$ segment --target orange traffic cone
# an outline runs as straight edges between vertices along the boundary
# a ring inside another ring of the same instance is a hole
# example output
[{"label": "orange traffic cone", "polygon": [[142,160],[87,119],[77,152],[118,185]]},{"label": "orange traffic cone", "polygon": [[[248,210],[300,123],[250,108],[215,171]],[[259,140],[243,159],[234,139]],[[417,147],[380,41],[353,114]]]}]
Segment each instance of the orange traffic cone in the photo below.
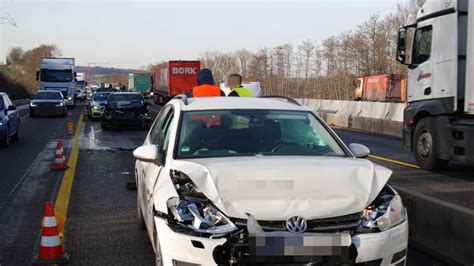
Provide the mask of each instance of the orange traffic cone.
[{"label": "orange traffic cone", "polygon": [[47,201],[42,224],[42,229],[41,242],[38,255],[33,261],[33,264],[37,265],[38,264],[44,265],[45,264],[66,264],[68,260],[68,255],[63,253],[58,230],[57,223],[55,216],[52,202],[48,202]]},{"label": "orange traffic cone", "polygon": [[55,170],[66,170],[67,168],[64,152],[61,141],[58,141],[56,147],[54,163],[52,169]]}]

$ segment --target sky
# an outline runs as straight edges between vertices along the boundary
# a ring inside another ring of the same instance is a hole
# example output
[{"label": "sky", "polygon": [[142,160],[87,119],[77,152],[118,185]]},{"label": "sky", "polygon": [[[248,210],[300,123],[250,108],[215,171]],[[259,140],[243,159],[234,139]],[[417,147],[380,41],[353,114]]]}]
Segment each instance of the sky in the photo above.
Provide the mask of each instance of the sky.
[{"label": "sky", "polygon": [[26,50],[45,44],[56,44],[60,49],[63,56],[76,58],[76,65],[86,65],[90,63],[110,63],[101,65],[122,68],[134,68],[166,60],[189,60],[196,59],[206,51],[217,51],[226,52],[244,48],[253,51],[263,48],[289,43],[296,44],[308,39],[318,42],[328,37],[355,28],[369,18],[371,14],[385,15],[396,10],[397,0],[329,0],[271,1],[267,0],[255,1],[191,1],[144,1],[111,1],[107,0],[43,1],[0,0],[0,8],[10,13],[16,21],[17,27],[6,24],[0,25],[0,62],[5,61],[5,56],[11,47],[19,46]]}]

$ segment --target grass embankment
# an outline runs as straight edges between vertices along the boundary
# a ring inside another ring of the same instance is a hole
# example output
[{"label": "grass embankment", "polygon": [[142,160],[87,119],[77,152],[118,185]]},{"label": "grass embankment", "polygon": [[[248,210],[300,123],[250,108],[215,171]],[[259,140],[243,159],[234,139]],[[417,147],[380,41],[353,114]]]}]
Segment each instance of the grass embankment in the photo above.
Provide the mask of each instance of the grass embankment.
[{"label": "grass embankment", "polygon": [[6,92],[12,100],[24,99],[29,97],[29,91],[27,87],[21,82],[25,80],[24,75],[19,71],[6,65],[0,65],[0,92]]}]

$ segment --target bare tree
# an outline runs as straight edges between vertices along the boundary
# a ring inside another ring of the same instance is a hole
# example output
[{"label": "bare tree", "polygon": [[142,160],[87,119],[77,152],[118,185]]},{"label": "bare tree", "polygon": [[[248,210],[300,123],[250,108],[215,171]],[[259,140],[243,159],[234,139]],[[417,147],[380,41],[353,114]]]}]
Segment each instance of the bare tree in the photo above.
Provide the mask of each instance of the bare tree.
[{"label": "bare tree", "polygon": [[10,13],[5,10],[1,8],[0,9],[0,24],[9,24],[13,26],[13,27],[17,27],[16,21],[14,19],[11,15]]}]

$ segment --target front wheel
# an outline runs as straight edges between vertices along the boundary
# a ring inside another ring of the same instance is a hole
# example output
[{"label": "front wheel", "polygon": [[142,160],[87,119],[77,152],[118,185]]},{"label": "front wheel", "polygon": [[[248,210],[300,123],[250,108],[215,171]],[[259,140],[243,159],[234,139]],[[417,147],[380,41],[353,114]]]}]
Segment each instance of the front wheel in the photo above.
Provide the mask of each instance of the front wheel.
[{"label": "front wheel", "polygon": [[101,123],[101,127],[103,131],[108,131],[109,130],[109,126],[108,126],[103,123]]},{"label": "front wheel", "polygon": [[414,152],[415,158],[418,164],[424,169],[429,171],[430,170],[441,169],[447,166],[450,161],[439,159],[437,156],[439,149],[439,141],[438,136],[436,132],[436,127],[434,118],[430,117],[426,117],[421,120],[417,125],[415,129],[414,140]]}]

